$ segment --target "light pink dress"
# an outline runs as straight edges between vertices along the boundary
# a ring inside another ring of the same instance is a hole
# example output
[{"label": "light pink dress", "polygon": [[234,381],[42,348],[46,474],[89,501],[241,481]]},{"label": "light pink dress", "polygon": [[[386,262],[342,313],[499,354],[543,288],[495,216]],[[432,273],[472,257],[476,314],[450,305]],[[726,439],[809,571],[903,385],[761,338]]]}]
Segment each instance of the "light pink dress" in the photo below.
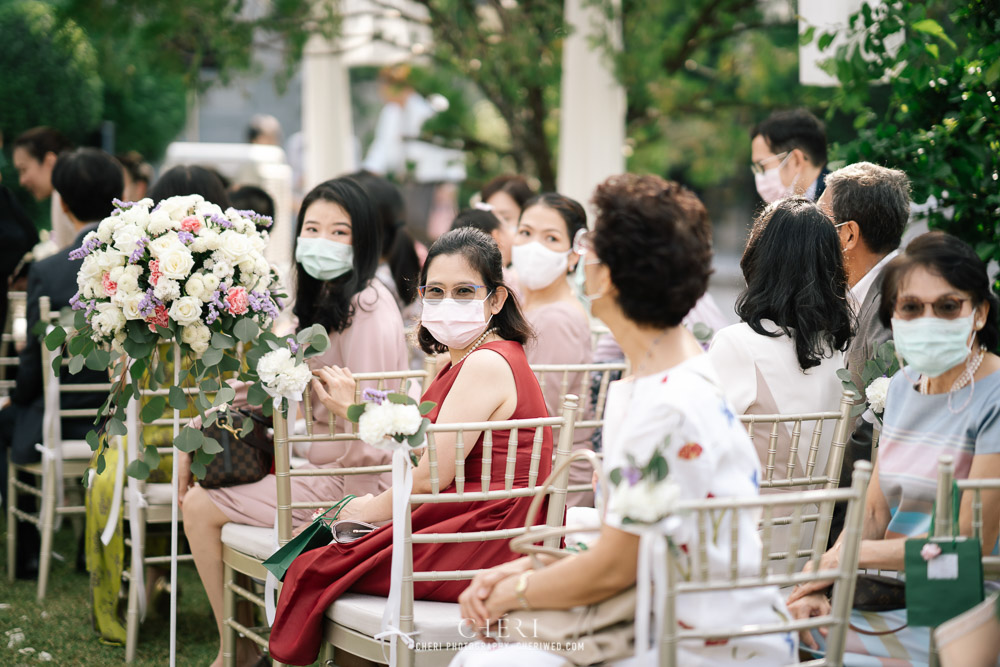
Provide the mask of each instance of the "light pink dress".
[{"label": "light pink dress", "polygon": [[[401,316],[393,296],[380,281],[374,280],[354,298],[355,312],[349,327],[342,332],[330,334],[330,345],[324,353],[310,360],[310,366],[314,368],[333,365],[345,367],[356,373],[387,372],[407,369],[408,360]],[[232,522],[268,527],[274,523],[276,499],[275,475],[269,475],[257,482],[233,487],[208,490],[210,497]],[[363,495],[367,493],[377,494],[389,487],[390,477],[388,473],[379,476],[357,475],[333,477],[292,477],[292,502],[334,502],[348,494]],[[390,453],[359,442],[315,443],[310,447],[308,468],[330,468],[375,465],[390,462]],[[313,393],[314,433],[330,432],[330,414]],[[293,522],[295,526],[310,521],[313,510],[303,509],[293,511]],[[338,418],[335,432],[347,431],[347,425]]]},{"label": "light pink dress", "polygon": [[[525,311],[525,316],[537,335],[526,347],[526,355],[530,364],[592,364],[592,344],[589,320],[581,308],[574,304],[566,302],[556,302]],[[546,373],[541,375],[540,382],[550,416],[561,415],[562,383],[562,373]],[[586,462],[576,461],[570,468],[570,484],[585,484],[591,482],[593,470]],[[591,437],[593,429],[575,429],[573,449],[592,449]],[[567,496],[568,506],[593,506],[593,493],[574,493]],[[581,373],[569,373],[568,388],[569,393],[579,394],[583,378]],[[590,396],[584,395],[578,397],[586,406]]]}]

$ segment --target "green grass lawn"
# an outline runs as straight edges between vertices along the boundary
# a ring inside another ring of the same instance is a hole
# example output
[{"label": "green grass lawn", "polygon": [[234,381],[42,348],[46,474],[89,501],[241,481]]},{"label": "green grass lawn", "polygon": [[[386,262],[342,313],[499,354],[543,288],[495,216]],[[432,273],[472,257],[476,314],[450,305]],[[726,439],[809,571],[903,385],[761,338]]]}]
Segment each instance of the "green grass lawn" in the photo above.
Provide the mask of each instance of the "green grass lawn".
[{"label": "green grass lawn", "polygon": [[[42,665],[38,655],[44,651],[51,655],[51,664],[61,666],[90,666],[124,664],[125,647],[105,646],[99,642],[91,624],[88,576],[75,571],[76,543],[70,522],[65,521],[55,540],[55,551],[65,556],[65,562],[53,560],[46,600],[40,604],[36,599],[37,587],[36,581],[7,580],[6,570],[0,577],[0,665]],[[207,666],[218,652],[217,631],[206,596],[193,565],[189,563],[179,565],[180,593],[178,601],[177,665]],[[169,618],[150,609],[140,629],[136,666],[167,665],[169,657]],[[6,568],[6,528],[4,515],[0,520],[0,547],[2,568]],[[25,639],[15,647],[9,648],[9,631],[19,627]],[[20,649],[34,648],[34,653],[22,654]]]}]

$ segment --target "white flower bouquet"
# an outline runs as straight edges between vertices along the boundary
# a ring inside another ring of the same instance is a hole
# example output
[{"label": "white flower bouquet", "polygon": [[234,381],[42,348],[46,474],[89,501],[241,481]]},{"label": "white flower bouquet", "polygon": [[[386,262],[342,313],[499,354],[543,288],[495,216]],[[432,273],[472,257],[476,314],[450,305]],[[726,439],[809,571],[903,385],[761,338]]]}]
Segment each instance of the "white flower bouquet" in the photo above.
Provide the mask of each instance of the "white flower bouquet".
[{"label": "white flower bouquet", "polygon": [[[50,351],[65,345],[71,373],[78,373],[84,366],[96,370],[111,370],[115,384],[88,439],[93,449],[100,449],[100,434],[125,435],[124,412],[130,398],[138,396],[138,384],[145,381],[151,388],[170,387],[169,396],[155,396],[143,404],[142,419],[147,422],[161,417],[167,406],[180,410],[190,408],[189,401],[208,424],[213,418],[205,414],[212,408],[229,404],[236,394],[222,379],[224,373],[248,381],[256,380],[252,362],[248,369],[236,355],[237,342],[252,346],[278,315],[282,304],[276,269],[264,258],[271,219],[250,211],[224,210],[197,195],[171,197],[154,206],[150,198],[137,202],[114,201],[116,210],[85,237],[81,247],[71,252],[70,259],[81,260],[77,278],[78,292],[70,302],[76,313],[73,333],[56,326],[44,339]],[[197,452],[203,461],[222,447],[196,429],[185,428],[173,443],[184,452]],[[159,460],[154,448],[147,447],[143,458],[130,464],[129,474],[144,478]],[[181,386],[173,387],[160,357],[180,367]],[[182,358],[158,350],[159,343],[175,342]],[[98,473],[103,470],[103,451],[98,454]],[[319,333],[308,329],[309,341]],[[184,393],[182,386],[200,391]]]},{"label": "white flower bouquet", "polygon": [[855,382],[850,371],[842,368],[836,373],[841,380],[844,389],[852,391],[861,400],[853,407],[852,418],[864,413],[866,421],[881,426],[887,393],[891,378],[900,368],[893,341],[890,340],[879,346],[873,358],[867,361],[859,374],[864,391],[861,390]]},{"label": "white flower bouquet", "polygon": [[419,404],[404,392],[398,393],[388,392],[372,389],[365,389],[362,394],[363,403],[351,405],[348,410],[348,420],[358,424],[358,433],[361,440],[371,445],[394,450],[403,447],[410,447],[410,461],[416,466],[418,458],[414,450],[424,445],[426,427],[431,423],[426,416],[437,404],[428,400]]}]

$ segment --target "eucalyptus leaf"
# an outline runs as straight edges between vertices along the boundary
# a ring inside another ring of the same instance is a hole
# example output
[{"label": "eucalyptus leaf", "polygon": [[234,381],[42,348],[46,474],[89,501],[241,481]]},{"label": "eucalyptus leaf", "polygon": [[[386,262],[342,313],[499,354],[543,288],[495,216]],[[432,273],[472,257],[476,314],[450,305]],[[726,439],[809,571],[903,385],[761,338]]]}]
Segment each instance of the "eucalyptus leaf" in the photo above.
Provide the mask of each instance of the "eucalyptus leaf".
[{"label": "eucalyptus leaf", "polygon": [[214,454],[208,453],[202,449],[194,451],[193,460],[203,465],[206,465],[212,461],[214,457]]},{"label": "eucalyptus leaf", "polygon": [[221,349],[209,347],[202,356],[202,362],[206,368],[209,367],[214,367],[220,362],[223,357],[224,352]]},{"label": "eucalyptus leaf", "polygon": [[193,461],[190,466],[191,474],[197,479],[205,479],[207,472],[206,465],[202,463],[197,461]]},{"label": "eucalyptus leaf", "polygon": [[234,373],[240,370],[241,364],[240,360],[230,354],[225,354],[217,367],[220,373]]},{"label": "eucalyptus leaf", "polygon": [[109,436],[123,436],[127,435],[127,430],[123,421],[115,416],[107,420],[106,425],[106,431]]},{"label": "eucalyptus leaf", "polygon": [[247,394],[247,401],[252,405],[261,405],[270,398],[266,392],[262,384],[258,383],[254,383],[249,386]]},{"label": "eucalyptus leaf", "polygon": [[97,451],[100,445],[99,435],[97,431],[91,430],[86,434],[85,439],[87,443],[90,447],[92,451]]},{"label": "eucalyptus leaf", "polygon": [[143,459],[137,459],[130,462],[127,467],[126,471],[129,476],[136,479],[144,480],[149,477],[150,469],[149,465]]},{"label": "eucalyptus leaf", "polygon": [[96,471],[98,475],[102,474],[106,467],[106,460],[103,453],[99,453],[97,458]]},{"label": "eucalyptus leaf", "polygon": [[845,368],[841,368],[836,371],[837,377],[843,382],[853,382],[853,376],[850,371]]},{"label": "eucalyptus leaf", "polygon": [[189,453],[201,447],[205,437],[201,431],[189,426],[184,426],[179,433],[174,439],[173,443],[181,452]]},{"label": "eucalyptus leaf", "polygon": [[354,423],[358,423],[362,414],[363,414],[366,408],[365,404],[351,404],[347,410],[347,416],[348,420]]},{"label": "eucalyptus leaf", "polygon": [[88,369],[96,371],[105,371],[109,368],[110,362],[110,355],[106,350],[95,348],[85,357],[85,364]]},{"label": "eucalyptus leaf", "polygon": [[213,403],[214,406],[218,406],[226,404],[231,404],[235,398],[236,394],[235,390],[228,386],[223,386],[218,392]]},{"label": "eucalyptus leaf", "polygon": [[391,403],[401,405],[406,405],[415,404],[415,400],[409,397],[404,394],[392,393],[387,394],[387,400]]},{"label": "eucalyptus leaf", "polygon": [[63,359],[62,355],[55,355],[52,359],[51,363],[53,374],[57,375],[61,374],[61,370]]},{"label": "eucalyptus leaf", "polygon": [[169,404],[172,409],[179,410],[183,410],[187,408],[187,397],[182,388],[175,386],[171,386],[169,389]]},{"label": "eucalyptus leaf", "polygon": [[259,327],[252,319],[244,318],[237,322],[233,330],[234,335],[242,342],[246,343],[252,341],[259,333]]},{"label": "eucalyptus leaf", "polygon": [[213,332],[211,339],[211,343],[212,347],[218,348],[223,350],[231,348],[235,345],[235,341],[233,337],[221,332]]},{"label": "eucalyptus leaf", "polygon": [[140,415],[143,422],[150,423],[162,417],[166,407],[167,401],[166,397],[162,396],[152,396],[142,408]]},{"label": "eucalyptus leaf", "polygon": [[418,408],[421,415],[426,415],[432,411],[436,407],[436,403],[432,401],[425,401],[419,404]]},{"label": "eucalyptus leaf", "polygon": [[161,457],[156,446],[150,445],[144,448],[143,453],[143,460],[150,469],[151,470],[158,467]]},{"label": "eucalyptus leaf", "polygon": [[196,393],[194,401],[195,405],[199,412],[203,413],[211,408],[212,406],[211,402],[204,393]]},{"label": "eucalyptus leaf", "polygon": [[62,327],[56,326],[45,336],[44,343],[49,351],[53,351],[61,345],[62,345],[66,338],[66,332]]},{"label": "eucalyptus leaf", "polygon": [[133,362],[129,370],[130,376],[133,382],[137,383],[141,382],[143,376],[147,368],[147,362],[143,359],[138,359]]},{"label": "eucalyptus leaf", "polygon": [[214,377],[209,377],[202,380],[199,386],[201,390],[205,392],[214,392],[219,390],[219,384],[218,380]]},{"label": "eucalyptus leaf", "polygon": [[615,468],[610,472],[609,477],[610,482],[615,486],[617,486],[621,483],[622,479],[622,473],[620,468]]}]

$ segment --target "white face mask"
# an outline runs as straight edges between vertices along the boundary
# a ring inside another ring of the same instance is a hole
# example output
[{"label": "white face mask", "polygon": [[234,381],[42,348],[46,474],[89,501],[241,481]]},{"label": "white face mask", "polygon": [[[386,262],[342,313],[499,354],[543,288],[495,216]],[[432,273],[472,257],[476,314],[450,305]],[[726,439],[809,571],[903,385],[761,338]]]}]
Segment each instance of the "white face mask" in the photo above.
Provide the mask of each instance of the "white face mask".
[{"label": "white face mask", "polygon": [[794,187],[797,176],[789,186],[784,186],[782,182],[780,172],[784,165],[791,156],[791,152],[776,167],[766,170],[762,173],[755,174],[755,180],[756,188],[759,194],[764,201],[769,204],[789,196],[794,193]]},{"label": "white face mask", "polygon": [[568,267],[568,258],[571,251],[561,252],[554,251],[535,241],[520,245],[514,245],[512,249],[512,259],[513,267],[517,272],[520,285],[529,290],[538,290],[547,287],[561,277],[565,278]]},{"label": "white face mask", "polygon": [[457,301],[449,297],[438,301],[422,300],[421,325],[440,343],[452,349],[463,350],[485,331],[488,324],[484,312],[484,304],[489,295],[481,300]]},{"label": "white face mask", "polygon": [[295,257],[297,262],[301,264],[306,273],[317,280],[326,281],[335,279],[353,269],[353,247],[347,244],[335,242],[325,238],[315,237],[298,237],[296,246]]}]

